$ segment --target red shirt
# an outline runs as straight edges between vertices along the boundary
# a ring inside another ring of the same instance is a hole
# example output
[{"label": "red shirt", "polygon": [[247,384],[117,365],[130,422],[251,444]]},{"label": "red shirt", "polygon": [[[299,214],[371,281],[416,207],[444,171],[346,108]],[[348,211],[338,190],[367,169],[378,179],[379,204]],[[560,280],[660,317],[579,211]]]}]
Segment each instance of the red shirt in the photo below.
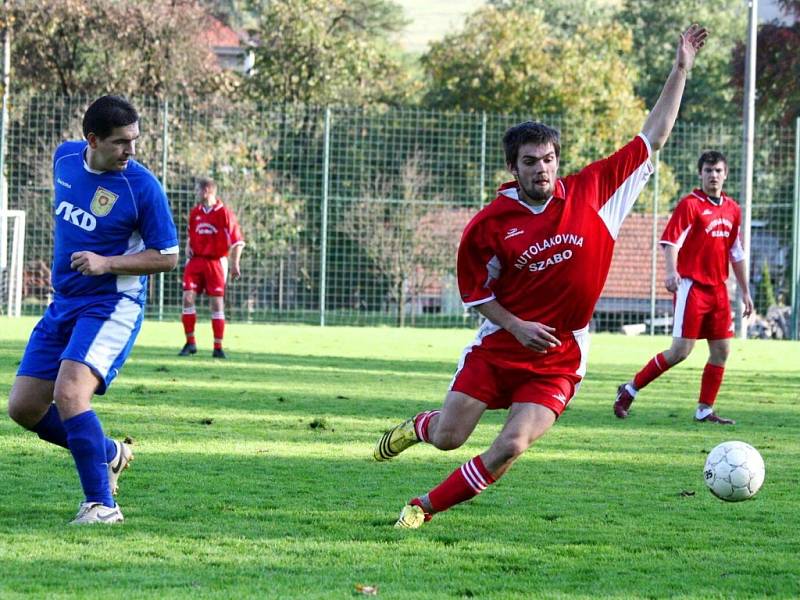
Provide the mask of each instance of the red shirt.
[{"label": "red shirt", "polygon": [[202,204],[198,204],[191,210],[189,218],[189,243],[193,256],[217,259],[227,256],[231,247],[244,244],[244,242],[238,222],[234,213],[220,201],[214,206],[207,208]]},{"label": "red shirt", "polygon": [[739,262],[745,258],[739,237],[740,233],[741,211],[737,203],[731,198],[722,193],[720,205],[715,205],[701,189],[695,189],[680,201],[673,212],[660,240],[661,244],[677,246],[679,250],[678,254],[677,269],[680,276],[704,285],[716,285],[724,283],[728,277],[729,266],[728,261]]},{"label": "red shirt", "polygon": [[[519,200],[515,181],[502,185],[495,200],[478,212],[465,229],[459,246],[457,271],[460,293],[465,306],[474,306],[495,299],[506,309],[521,319],[540,322],[556,328],[560,336],[587,327],[603,288],[610,266],[614,244],[623,221],[653,170],[649,144],[641,133],[616,153],[556,182],[554,195],[538,210]],[[480,336],[489,333],[480,345],[494,345],[507,351],[526,351],[512,335],[489,322],[488,331],[485,323]]]}]

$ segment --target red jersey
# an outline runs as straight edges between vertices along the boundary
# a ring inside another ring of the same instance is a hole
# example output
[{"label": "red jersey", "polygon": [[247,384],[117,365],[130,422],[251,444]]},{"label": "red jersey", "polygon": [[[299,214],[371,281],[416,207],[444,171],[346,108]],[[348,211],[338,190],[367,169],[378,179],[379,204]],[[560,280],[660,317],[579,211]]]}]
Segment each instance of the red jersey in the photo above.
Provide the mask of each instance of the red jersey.
[{"label": "red jersey", "polygon": [[677,269],[680,276],[704,285],[716,285],[724,283],[728,279],[729,266],[728,261],[739,262],[745,258],[740,239],[741,210],[737,203],[731,198],[722,193],[720,205],[715,205],[701,189],[695,189],[678,203],[668,222],[660,241],[661,244],[677,246],[679,250],[677,264]]},{"label": "red jersey", "polygon": [[216,259],[226,257],[230,249],[236,245],[243,245],[244,241],[235,214],[220,201],[213,206],[206,208],[203,204],[199,204],[192,208],[189,218],[189,243],[193,256]]},{"label": "red jersey", "polygon": [[[603,288],[610,266],[614,244],[623,221],[653,170],[649,142],[641,134],[611,156],[591,164],[576,174],[557,180],[552,197],[542,207],[532,207],[519,199],[516,181],[502,185],[495,200],[478,212],[465,229],[459,246],[457,272],[462,301],[467,306],[475,306],[495,299],[506,309],[523,320],[540,322],[556,328],[558,335],[566,336],[587,326]],[[488,320],[479,333],[481,347],[518,355],[523,360],[537,360],[536,353],[523,347],[512,335]]]}]

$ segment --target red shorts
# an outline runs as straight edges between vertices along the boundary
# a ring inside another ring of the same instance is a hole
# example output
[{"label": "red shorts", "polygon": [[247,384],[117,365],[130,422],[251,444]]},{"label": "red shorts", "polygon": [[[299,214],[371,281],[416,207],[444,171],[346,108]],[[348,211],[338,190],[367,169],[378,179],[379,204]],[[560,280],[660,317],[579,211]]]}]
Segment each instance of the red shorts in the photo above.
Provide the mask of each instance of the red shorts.
[{"label": "red shorts", "polygon": [[536,354],[526,363],[510,363],[500,354],[486,350],[480,345],[473,345],[467,348],[449,390],[464,393],[486,404],[489,410],[508,408],[514,403],[533,403],[547,407],[560,416],[579,388],[585,368],[588,345],[588,332],[582,331],[580,340],[567,336],[562,339],[562,345],[556,350],[544,354]]},{"label": "red shorts", "polygon": [[227,257],[218,259],[199,257],[194,256],[187,262],[183,276],[183,291],[205,292],[209,296],[224,296],[227,273]]},{"label": "red shorts", "polygon": [[733,324],[731,314],[731,308],[726,284],[711,286],[699,284],[690,279],[681,279],[678,289],[674,297],[674,315],[673,337],[692,339],[706,339],[713,340],[733,337]]}]

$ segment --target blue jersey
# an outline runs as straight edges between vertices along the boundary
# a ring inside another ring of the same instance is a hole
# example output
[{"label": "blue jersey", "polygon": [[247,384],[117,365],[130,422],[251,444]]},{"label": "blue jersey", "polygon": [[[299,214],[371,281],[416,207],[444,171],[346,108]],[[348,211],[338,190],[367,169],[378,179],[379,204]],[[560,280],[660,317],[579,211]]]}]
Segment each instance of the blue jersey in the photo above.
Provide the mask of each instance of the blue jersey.
[{"label": "blue jersey", "polygon": [[57,298],[70,298],[114,294],[123,294],[141,303],[145,301],[147,276],[105,274],[98,276],[85,276],[70,267],[72,253],[79,251],[90,251],[102,256],[112,256],[136,254],[147,249],[155,249],[167,254],[177,253],[178,247],[177,233],[166,196],[159,182],[149,170],[134,160],[129,160],[126,170],[100,172],[92,170],[86,162],[87,141],[66,141],[57,148],[53,161],[55,241],[52,269],[52,284]]}]

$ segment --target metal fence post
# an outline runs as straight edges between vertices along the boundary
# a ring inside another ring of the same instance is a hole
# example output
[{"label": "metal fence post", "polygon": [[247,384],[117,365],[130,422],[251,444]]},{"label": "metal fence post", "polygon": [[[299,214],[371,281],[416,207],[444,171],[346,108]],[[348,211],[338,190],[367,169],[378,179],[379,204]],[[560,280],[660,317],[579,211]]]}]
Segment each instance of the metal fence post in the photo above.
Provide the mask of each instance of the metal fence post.
[{"label": "metal fence post", "polygon": [[330,137],[331,111],[329,107],[325,109],[324,134],[323,161],[323,182],[322,199],[321,232],[320,273],[320,294],[319,298],[320,308],[320,326],[325,326],[326,298],[327,276],[327,249],[328,225],[329,181],[330,151]]},{"label": "metal fence post", "polygon": [[795,173],[794,182],[793,214],[792,237],[793,241],[792,245],[793,249],[791,286],[792,328],[792,339],[796,340],[800,339],[800,299],[798,295],[800,291],[800,118],[796,118],[795,127],[795,150],[794,154],[795,162],[794,169]]},{"label": "metal fence post", "polygon": [[485,205],[487,196],[485,188],[486,149],[487,123],[487,115],[485,111],[483,111],[481,121],[481,138],[480,161],[480,173],[479,177],[480,193],[480,206],[483,207]]},{"label": "metal fence post", "polygon": [[0,272],[8,268],[7,246],[8,242],[8,211],[9,207],[8,196],[8,186],[5,171],[5,161],[7,144],[9,95],[10,79],[10,38],[11,34],[9,21],[6,17],[3,32],[2,82],[3,89],[2,94],[2,106],[0,110]]},{"label": "metal fence post", "polygon": [[658,230],[657,226],[658,218],[658,209],[660,188],[659,187],[659,176],[660,152],[655,152],[653,207],[653,215],[651,236],[651,275],[650,298],[650,335],[655,336],[656,302],[657,270],[658,240]]},{"label": "metal fence post", "polygon": [[[168,145],[169,141],[168,134],[169,101],[166,97],[163,102],[163,116],[162,139],[161,176],[161,182],[166,195],[167,190],[167,175]],[[164,295],[165,275],[163,271],[159,275],[159,290],[158,313],[158,321],[163,320],[164,306]]]}]

